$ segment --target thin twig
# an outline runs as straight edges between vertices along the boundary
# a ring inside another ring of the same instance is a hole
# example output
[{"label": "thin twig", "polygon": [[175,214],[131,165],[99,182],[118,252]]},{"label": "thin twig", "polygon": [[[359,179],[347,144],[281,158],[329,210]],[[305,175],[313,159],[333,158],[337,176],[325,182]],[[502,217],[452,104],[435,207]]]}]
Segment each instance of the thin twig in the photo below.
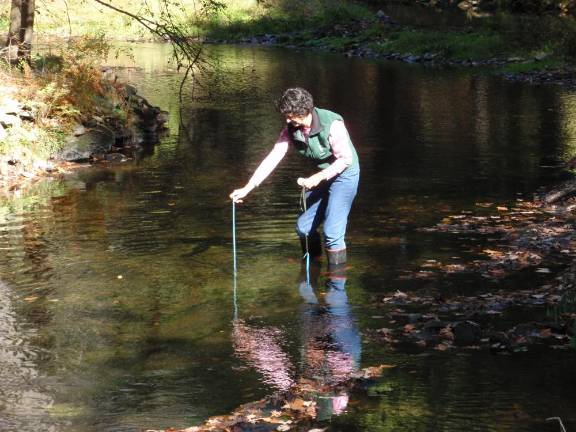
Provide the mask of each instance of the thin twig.
[{"label": "thin twig", "polygon": [[559,417],[549,417],[551,418],[547,418],[546,421],[550,421],[557,420],[559,422],[561,429],[562,432],[567,432],[565,427],[563,423],[561,418]]}]

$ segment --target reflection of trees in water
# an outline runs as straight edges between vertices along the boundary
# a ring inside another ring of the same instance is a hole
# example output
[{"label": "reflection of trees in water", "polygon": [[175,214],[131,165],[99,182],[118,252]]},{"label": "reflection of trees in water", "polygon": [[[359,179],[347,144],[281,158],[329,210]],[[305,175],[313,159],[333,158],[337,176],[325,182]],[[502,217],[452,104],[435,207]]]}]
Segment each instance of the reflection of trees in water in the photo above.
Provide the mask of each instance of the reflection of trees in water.
[{"label": "reflection of trees in water", "polygon": [[35,362],[39,360],[40,354],[30,346],[27,340],[27,333],[18,322],[12,301],[13,294],[6,284],[0,282],[0,368],[1,372],[0,377],[0,430],[20,430],[25,427],[31,430],[46,430],[51,422],[46,412],[46,408],[52,405],[54,401],[43,389],[39,382],[40,372],[35,366]]}]

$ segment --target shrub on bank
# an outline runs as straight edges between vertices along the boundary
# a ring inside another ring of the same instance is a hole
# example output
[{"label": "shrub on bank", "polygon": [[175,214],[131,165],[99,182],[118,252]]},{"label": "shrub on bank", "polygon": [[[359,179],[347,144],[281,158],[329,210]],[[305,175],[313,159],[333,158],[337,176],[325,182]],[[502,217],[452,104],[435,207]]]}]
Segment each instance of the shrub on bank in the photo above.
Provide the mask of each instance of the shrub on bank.
[{"label": "shrub on bank", "polygon": [[576,0],[359,0],[361,3],[372,6],[386,6],[392,4],[399,4],[411,6],[428,6],[438,10],[457,8],[478,12],[488,11],[491,12],[503,12],[503,11],[520,14],[552,14],[565,16],[574,15],[576,12]]},{"label": "shrub on bank", "polygon": [[34,57],[30,64],[24,63],[16,67],[10,67],[5,63],[0,71],[2,84],[2,95],[0,99],[0,162],[5,162],[12,166],[18,165],[24,171],[34,169],[35,165],[45,161],[59,150],[72,130],[83,122],[96,115],[118,118],[125,123],[130,121],[124,95],[124,87],[104,77],[100,67],[101,62],[109,55],[110,46],[103,35],[81,37],[70,41],[52,54]]},{"label": "shrub on bank", "polygon": [[520,62],[532,63],[531,69],[548,67],[553,64],[572,64],[576,56],[576,23],[571,20],[554,16],[542,16],[495,14],[472,19],[454,27],[413,25],[395,23],[393,19],[356,3],[317,1],[313,2],[269,0],[259,2],[256,7],[223,7],[208,20],[196,21],[195,25],[211,39],[230,41],[255,39],[263,42],[314,47],[339,52],[367,52],[406,55],[426,55],[450,61],[470,61],[495,60],[505,62],[510,59]]},{"label": "shrub on bank", "polygon": [[198,28],[201,33],[212,39],[229,40],[265,34],[276,34],[291,33],[312,28],[331,26],[344,22],[365,20],[373,14],[366,8],[357,4],[345,1],[311,0],[296,0],[292,2],[273,0],[266,0],[253,4],[231,2],[210,16],[201,18],[195,17],[191,24]]}]

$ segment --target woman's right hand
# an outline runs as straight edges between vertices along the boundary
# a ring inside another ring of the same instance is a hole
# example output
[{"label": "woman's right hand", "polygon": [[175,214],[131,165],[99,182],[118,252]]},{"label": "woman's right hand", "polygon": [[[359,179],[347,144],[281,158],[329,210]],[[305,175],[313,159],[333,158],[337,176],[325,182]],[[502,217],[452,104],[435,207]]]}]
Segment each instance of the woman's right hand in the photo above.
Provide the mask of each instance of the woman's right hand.
[{"label": "woman's right hand", "polygon": [[245,187],[238,189],[234,190],[230,195],[230,198],[236,203],[241,203],[243,199],[244,198],[252,191],[253,187],[250,185],[246,185]]}]

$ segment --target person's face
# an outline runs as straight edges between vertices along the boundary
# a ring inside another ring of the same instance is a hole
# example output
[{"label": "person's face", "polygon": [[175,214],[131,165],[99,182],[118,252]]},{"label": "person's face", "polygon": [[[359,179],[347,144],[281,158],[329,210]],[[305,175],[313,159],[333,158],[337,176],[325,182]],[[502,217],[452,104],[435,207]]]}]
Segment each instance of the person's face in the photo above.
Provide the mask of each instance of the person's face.
[{"label": "person's face", "polygon": [[302,116],[291,114],[286,114],[285,116],[286,122],[294,127],[310,126],[309,121],[309,120],[311,116],[310,114]]}]

